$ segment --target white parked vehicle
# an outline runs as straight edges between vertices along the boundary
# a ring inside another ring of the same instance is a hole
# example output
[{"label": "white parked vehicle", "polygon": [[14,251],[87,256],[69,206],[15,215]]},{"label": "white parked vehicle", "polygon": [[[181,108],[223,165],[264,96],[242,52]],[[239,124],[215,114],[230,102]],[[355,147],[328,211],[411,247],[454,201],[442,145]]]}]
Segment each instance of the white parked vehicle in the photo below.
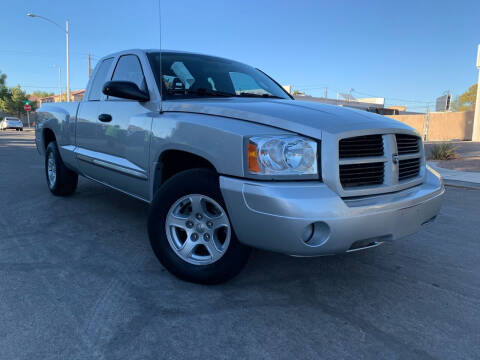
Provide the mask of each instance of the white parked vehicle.
[{"label": "white parked vehicle", "polygon": [[0,130],[14,129],[17,131],[23,131],[23,124],[20,119],[19,119],[15,117],[5,117],[0,123]]}]

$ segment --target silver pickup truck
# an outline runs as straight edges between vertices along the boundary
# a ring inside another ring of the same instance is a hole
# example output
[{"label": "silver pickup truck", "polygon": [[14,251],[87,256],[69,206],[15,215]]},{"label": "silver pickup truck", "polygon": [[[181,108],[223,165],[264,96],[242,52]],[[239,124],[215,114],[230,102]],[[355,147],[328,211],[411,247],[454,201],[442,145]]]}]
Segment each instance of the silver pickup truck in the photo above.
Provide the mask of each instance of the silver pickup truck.
[{"label": "silver pickup truck", "polygon": [[438,214],[445,190],[440,176],[426,165],[422,140],[418,133],[405,124],[376,114],[339,107],[295,100],[270,77],[258,69],[228,59],[191,53],[153,50],[129,50],[106,56],[100,60],[93,73],[81,102],[43,104],[39,111],[42,119],[36,123],[36,142],[39,152],[45,156],[45,173],[48,186],[53,195],[66,196],[74,193],[80,175],[150,203],[148,228],[151,245],[157,257],[168,270],[184,280],[201,283],[220,283],[236,275],[247,262],[251,246],[296,256],[313,256],[343,253],[368,248],[412,234]]}]

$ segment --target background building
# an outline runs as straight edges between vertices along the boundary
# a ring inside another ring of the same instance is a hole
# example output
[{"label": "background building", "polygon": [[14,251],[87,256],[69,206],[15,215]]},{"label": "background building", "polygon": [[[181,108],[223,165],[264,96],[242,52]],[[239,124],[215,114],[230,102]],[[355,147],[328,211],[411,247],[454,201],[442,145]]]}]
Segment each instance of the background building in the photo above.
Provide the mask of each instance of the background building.
[{"label": "background building", "polygon": [[[60,94],[56,94],[46,97],[39,99],[41,105],[43,103],[48,103],[66,101],[66,95],[67,94],[64,93]],[[72,91],[70,95],[70,101],[81,101],[83,98],[85,92],[85,88],[80,90]]]}]

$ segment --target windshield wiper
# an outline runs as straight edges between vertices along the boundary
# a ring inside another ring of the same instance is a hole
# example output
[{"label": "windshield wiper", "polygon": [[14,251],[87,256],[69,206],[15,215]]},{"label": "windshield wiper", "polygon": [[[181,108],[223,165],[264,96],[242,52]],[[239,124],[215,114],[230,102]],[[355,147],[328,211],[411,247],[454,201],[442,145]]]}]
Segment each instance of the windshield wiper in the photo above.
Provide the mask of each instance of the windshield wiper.
[{"label": "windshield wiper", "polygon": [[282,97],[277,96],[269,94],[261,94],[245,92],[243,92],[239,94],[236,96],[247,97],[251,97],[266,98],[283,99]]},{"label": "windshield wiper", "polygon": [[190,95],[190,94],[202,96],[221,97],[246,97],[265,98],[284,99],[281,97],[269,94],[261,94],[246,92],[239,93],[239,94],[221,91],[207,89],[205,88],[197,88],[195,89],[185,89],[187,90],[179,89],[168,89],[168,94],[185,95]]},{"label": "windshield wiper", "polygon": [[231,97],[235,96],[235,94],[227,92],[212,90],[207,89],[203,88],[196,88],[198,89],[177,90],[173,89],[169,89],[167,93],[174,94],[181,94],[190,95],[190,94],[202,96],[224,97]]}]

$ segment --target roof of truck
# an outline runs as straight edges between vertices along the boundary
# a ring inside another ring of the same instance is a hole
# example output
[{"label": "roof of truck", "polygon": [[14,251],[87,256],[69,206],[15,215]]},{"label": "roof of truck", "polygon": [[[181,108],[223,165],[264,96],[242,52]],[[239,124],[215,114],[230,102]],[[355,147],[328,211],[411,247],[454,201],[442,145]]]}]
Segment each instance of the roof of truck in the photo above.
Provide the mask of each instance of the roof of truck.
[{"label": "roof of truck", "polygon": [[[100,60],[114,56],[118,56],[131,53],[139,52],[148,53],[154,52],[158,52],[161,50],[159,49],[153,49],[155,48],[145,49],[134,48],[132,49],[128,49],[109,54],[101,58]],[[164,53],[172,53],[187,54],[205,56],[210,56],[218,58],[227,60],[234,61],[234,60],[214,55],[195,52],[184,51],[178,50],[162,49],[161,52]]]}]

